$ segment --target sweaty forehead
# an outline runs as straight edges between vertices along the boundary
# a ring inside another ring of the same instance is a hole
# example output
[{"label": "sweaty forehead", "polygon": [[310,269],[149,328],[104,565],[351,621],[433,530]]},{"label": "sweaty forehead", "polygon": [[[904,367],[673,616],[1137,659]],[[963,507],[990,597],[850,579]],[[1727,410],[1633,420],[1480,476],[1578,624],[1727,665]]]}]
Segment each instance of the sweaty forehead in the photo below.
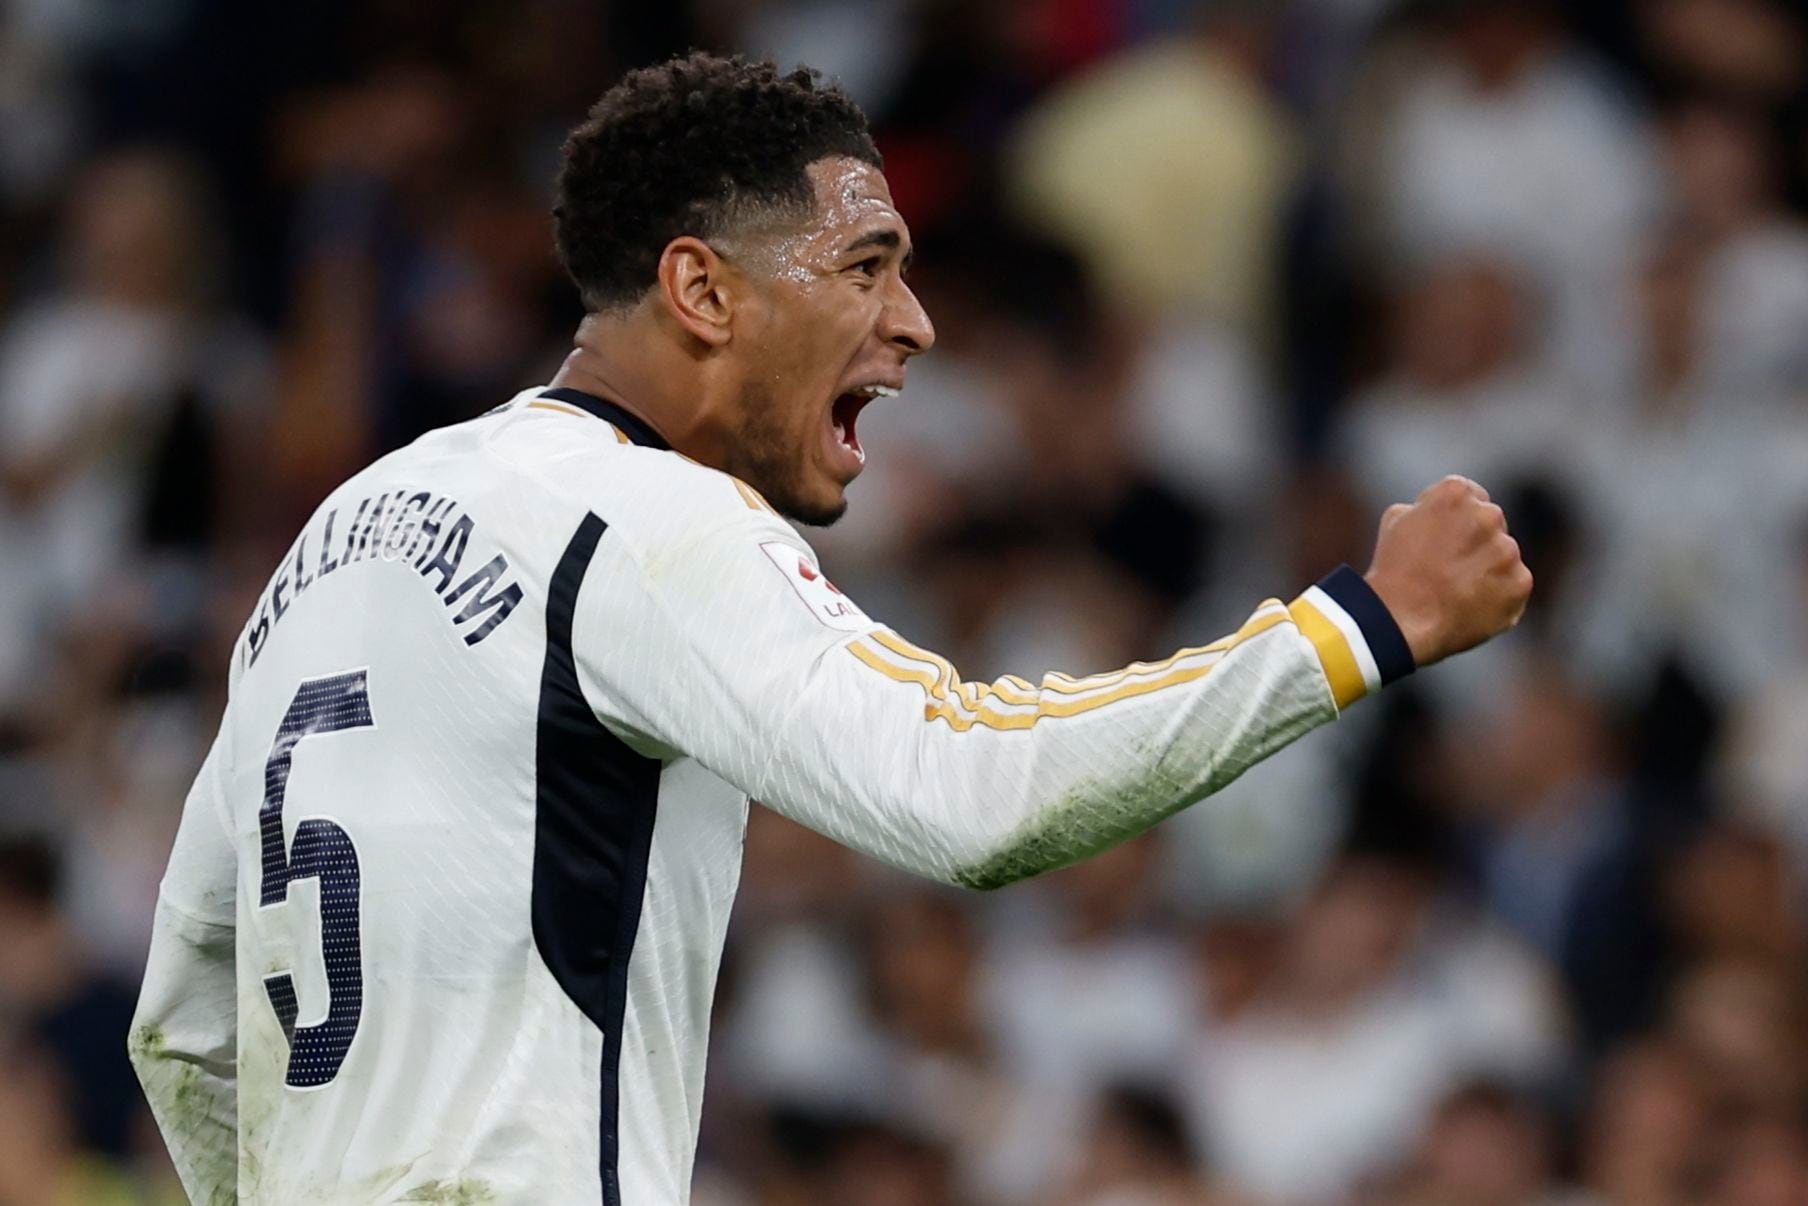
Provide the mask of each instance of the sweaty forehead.
[{"label": "sweaty forehead", "polygon": [[815,188],[818,207],[818,237],[831,241],[889,226],[903,233],[904,223],[894,204],[886,179],[878,167],[850,157],[834,156],[813,162],[805,169]]}]

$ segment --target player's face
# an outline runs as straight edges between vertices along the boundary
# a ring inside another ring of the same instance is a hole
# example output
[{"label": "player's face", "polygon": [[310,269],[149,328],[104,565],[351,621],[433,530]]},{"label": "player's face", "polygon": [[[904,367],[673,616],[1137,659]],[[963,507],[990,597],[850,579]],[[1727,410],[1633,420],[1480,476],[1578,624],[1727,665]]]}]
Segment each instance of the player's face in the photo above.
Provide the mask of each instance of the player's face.
[{"label": "player's face", "polygon": [[933,344],[933,326],[903,277],[911,252],[910,236],[879,170],[855,159],[835,157],[818,161],[807,169],[817,195],[815,220],[763,238],[757,295],[737,318],[736,339],[745,369],[730,471],[758,489],[780,512],[807,524],[831,524],[846,510],[846,486],[861,472],[866,455],[857,435],[857,419],[868,402],[893,395],[904,387],[906,360]]}]

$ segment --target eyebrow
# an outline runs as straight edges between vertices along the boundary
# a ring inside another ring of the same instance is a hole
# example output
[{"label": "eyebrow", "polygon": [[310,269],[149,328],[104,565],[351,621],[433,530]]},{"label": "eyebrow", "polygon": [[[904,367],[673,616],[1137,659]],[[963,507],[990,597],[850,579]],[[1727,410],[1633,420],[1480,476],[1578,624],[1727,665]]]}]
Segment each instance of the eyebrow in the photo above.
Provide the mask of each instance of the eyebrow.
[{"label": "eyebrow", "polygon": [[[890,229],[881,229],[869,233],[857,239],[844,248],[843,255],[848,255],[860,250],[875,247],[895,250],[902,246],[903,240],[897,231]],[[901,267],[907,270],[914,258],[914,248],[906,251],[903,257]]]}]

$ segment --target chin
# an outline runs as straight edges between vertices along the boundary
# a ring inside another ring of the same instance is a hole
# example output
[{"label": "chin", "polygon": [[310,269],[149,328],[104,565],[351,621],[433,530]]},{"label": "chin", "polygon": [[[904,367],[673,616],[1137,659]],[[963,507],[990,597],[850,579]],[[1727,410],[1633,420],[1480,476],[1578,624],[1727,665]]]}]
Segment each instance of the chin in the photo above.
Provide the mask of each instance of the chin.
[{"label": "chin", "polygon": [[830,480],[820,480],[814,488],[799,488],[798,483],[790,483],[788,488],[762,489],[762,494],[775,510],[788,519],[807,526],[824,527],[832,525],[844,515],[849,506],[845,486]]},{"label": "chin", "polygon": [[782,515],[806,526],[825,527],[833,525],[846,513],[848,506],[846,495],[842,491],[830,504],[792,500],[781,503],[777,500],[769,500]]},{"label": "chin", "polygon": [[734,468],[735,475],[755,488],[770,506],[785,518],[807,526],[828,527],[841,518],[848,506],[846,487],[848,483],[816,467],[794,461],[789,464],[763,459],[753,459]]}]

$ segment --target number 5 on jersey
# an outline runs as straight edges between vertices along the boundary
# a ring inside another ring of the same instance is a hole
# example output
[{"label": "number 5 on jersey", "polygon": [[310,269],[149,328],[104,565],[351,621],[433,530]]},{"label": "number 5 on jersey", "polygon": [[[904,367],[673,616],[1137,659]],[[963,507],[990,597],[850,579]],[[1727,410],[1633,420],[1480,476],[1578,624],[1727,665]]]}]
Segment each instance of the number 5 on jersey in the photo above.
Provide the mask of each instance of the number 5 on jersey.
[{"label": "number 5 on jersey", "polygon": [[285,904],[292,882],[312,877],[319,881],[320,932],[329,997],[326,1019],[316,1025],[297,1027],[298,1000],[291,971],[278,971],[263,978],[266,993],[291,1047],[285,1083],[296,1088],[318,1087],[333,1081],[341,1068],[361,1019],[363,990],[360,926],[360,865],[350,835],[334,821],[312,816],[298,822],[292,844],[285,841],[283,815],[295,746],[305,739],[374,725],[369,705],[366,669],[303,681],[282,720],[265,768],[265,793],[259,816],[261,848],[261,908]]}]

